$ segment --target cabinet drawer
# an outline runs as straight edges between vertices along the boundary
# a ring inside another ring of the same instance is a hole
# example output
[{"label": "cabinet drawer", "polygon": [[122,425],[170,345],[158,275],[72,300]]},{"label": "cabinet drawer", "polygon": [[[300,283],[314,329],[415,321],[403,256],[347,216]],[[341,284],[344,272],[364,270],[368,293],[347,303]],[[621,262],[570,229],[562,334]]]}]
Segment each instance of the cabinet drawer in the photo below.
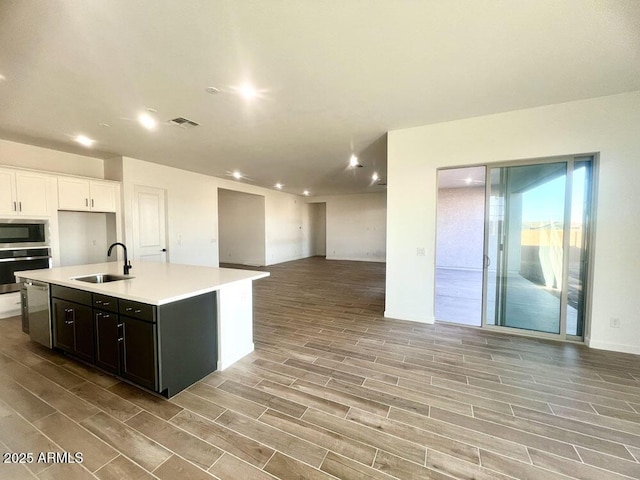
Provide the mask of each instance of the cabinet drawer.
[{"label": "cabinet drawer", "polygon": [[118,312],[118,299],[113,297],[108,296],[94,293],[92,296],[93,298],[93,304],[94,308],[108,311],[116,313]]},{"label": "cabinet drawer", "polygon": [[66,287],[55,285],[51,285],[51,296],[85,305],[92,306],[92,294],[88,292]]},{"label": "cabinet drawer", "polygon": [[151,322],[155,322],[155,307],[152,305],[121,299],[119,299],[119,310],[120,314],[130,317]]}]

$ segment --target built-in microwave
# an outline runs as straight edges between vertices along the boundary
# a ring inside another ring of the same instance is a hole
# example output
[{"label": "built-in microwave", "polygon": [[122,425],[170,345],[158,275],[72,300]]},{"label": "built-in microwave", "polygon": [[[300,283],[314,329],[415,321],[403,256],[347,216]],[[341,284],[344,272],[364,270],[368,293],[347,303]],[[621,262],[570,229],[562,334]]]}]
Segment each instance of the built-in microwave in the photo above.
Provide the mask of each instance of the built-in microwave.
[{"label": "built-in microwave", "polygon": [[0,219],[0,248],[33,247],[37,247],[48,246],[48,220],[42,220],[6,219]]}]

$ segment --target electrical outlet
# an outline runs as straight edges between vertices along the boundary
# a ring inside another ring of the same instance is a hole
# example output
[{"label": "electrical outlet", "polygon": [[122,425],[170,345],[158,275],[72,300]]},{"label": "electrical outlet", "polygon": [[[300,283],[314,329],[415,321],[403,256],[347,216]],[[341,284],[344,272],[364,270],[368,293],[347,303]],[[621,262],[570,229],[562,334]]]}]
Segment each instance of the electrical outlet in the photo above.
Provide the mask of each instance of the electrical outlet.
[{"label": "electrical outlet", "polygon": [[418,246],[416,255],[419,256],[424,256],[426,255],[424,247],[419,247]]},{"label": "electrical outlet", "polygon": [[620,328],[620,319],[616,317],[611,317],[610,322],[611,329],[612,328]]}]

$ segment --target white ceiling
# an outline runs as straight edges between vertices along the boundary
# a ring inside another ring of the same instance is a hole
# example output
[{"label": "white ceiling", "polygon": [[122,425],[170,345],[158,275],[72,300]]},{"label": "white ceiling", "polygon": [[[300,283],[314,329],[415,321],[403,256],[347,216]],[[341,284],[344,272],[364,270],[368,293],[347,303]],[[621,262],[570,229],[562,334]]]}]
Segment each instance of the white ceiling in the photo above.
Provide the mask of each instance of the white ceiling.
[{"label": "white ceiling", "polygon": [[[284,191],[300,194],[305,188],[316,194],[384,191],[384,187],[371,185],[370,177],[374,170],[386,179],[386,132],[391,130],[640,89],[640,1],[636,0],[341,0],[228,0],[0,0],[0,100],[0,137],[104,158],[123,155],[222,177],[236,169],[249,177],[246,181],[271,188],[276,181],[285,184]],[[135,120],[139,112],[154,107],[161,122],[182,115],[201,125],[189,130],[166,124],[151,132],[142,129]],[[232,90],[247,80],[261,90],[261,97],[249,103]],[[82,132],[98,141],[91,151],[76,145],[72,138]],[[365,168],[345,169],[351,152],[358,155]],[[204,92],[208,85],[222,90],[216,96]]]}]

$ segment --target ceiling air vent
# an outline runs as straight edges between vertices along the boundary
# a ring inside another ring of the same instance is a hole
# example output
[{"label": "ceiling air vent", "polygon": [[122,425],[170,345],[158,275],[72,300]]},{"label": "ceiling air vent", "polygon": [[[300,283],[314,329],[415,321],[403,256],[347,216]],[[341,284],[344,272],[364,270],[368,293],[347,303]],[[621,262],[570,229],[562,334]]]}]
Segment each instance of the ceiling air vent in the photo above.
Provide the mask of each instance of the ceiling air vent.
[{"label": "ceiling air vent", "polygon": [[183,117],[178,117],[173,119],[169,120],[169,123],[186,129],[198,126],[199,124],[191,120],[187,119]]}]

